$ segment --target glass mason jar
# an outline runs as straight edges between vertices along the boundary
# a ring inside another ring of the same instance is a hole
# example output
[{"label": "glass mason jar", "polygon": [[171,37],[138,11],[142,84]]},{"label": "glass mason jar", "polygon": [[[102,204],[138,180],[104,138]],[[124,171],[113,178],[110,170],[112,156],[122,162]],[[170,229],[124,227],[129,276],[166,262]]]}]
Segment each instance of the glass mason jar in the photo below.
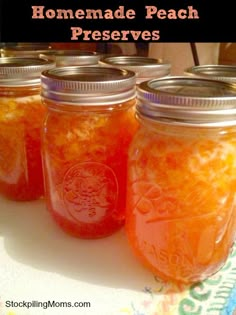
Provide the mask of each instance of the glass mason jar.
[{"label": "glass mason jar", "polygon": [[138,89],[137,114],[140,126],[130,146],[128,162],[126,230],[132,248],[142,263],[160,278],[171,281],[189,283],[203,280],[218,271],[224,264],[229,254],[235,238],[236,230],[236,201],[235,197],[236,187],[236,91],[231,84],[224,82],[199,78],[177,77],[170,77],[141,83]]},{"label": "glass mason jar", "polygon": [[171,66],[169,62],[158,59],[141,56],[125,56],[116,55],[112,56],[105,56],[101,59],[99,63],[103,66],[111,67],[115,67],[121,69],[126,69],[132,71],[136,73],[136,83],[138,84],[144,81],[156,78],[164,77],[170,75]]},{"label": "glass mason jar", "polygon": [[185,70],[185,74],[189,76],[203,77],[204,78],[218,80],[225,81],[231,83],[236,83],[236,66],[234,65],[198,65],[200,66],[196,66],[190,67]]},{"label": "glass mason jar", "polygon": [[54,50],[50,51],[50,50],[45,53],[40,54],[40,57],[43,58],[55,61],[57,67],[72,66],[97,66],[100,58],[99,54],[95,52],[90,51],[86,51],[74,50],[66,49],[68,50]]},{"label": "glass mason jar", "polygon": [[68,233],[81,238],[97,238],[109,235],[119,229],[124,223],[125,213],[128,146],[137,127],[137,123],[134,116],[135,94],[135,74],[130,71],[99,67],[83,67],[77,66],[71,67],[67,66],[56,68],[42,73],[42,98],[49,111],[45,120],[43,140],[43,153],[47,206],[57,223]]},{"label": "glass mason jar", "polygon": [[51,62],[39,59],[2,57],[0,60],[0,162],[0,193],[9,198],[15,200],[32,200],[37,199],[43,195],[43,181],[41,155],[41,129],[45,113],[45,108],[41,101],[40,92],[40,79],[41,71],[48,69],[56,65]]}]

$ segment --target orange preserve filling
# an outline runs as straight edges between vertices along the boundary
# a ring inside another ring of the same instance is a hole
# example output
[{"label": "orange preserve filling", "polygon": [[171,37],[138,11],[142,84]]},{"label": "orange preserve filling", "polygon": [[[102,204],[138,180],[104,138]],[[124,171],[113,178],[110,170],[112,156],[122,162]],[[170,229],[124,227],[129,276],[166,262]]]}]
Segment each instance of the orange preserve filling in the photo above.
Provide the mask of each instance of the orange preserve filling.
[{"label": "orange preserve filling", "polygon": [[90,107],[86,110],[79,106],[73,107],[60,105],[59,110],[52,108],[52,102],[44,101],[49,108],[48,116],[45,122],[43,148],[46,190],[48,207],[58,224],[66,231],[75,236],[87,238],[102,237],[111,234],[124,224],[124,220],[126,197],[127,159],[128,146],[137,127],[134,117],[134,99],[118,106],[106,110]]},{"label": "orange preserve filling", "polygon": [[2,88],[3,95],[0,94],[0,179],[0,192],[10,199],[17,200],[31,200],[39,198],[43,195],[43,180],[41,154],[41,129],[45,113],[45,108],[40,100],[39,90],[37,95],[22,88],[18,88],[17,95],[8,88],[7,96]]},{"label": "orange preserve filling", "polygon": [[222,129],[213,132],[208,129],[192,130],[170,126],[157,128],[155,133],[152,128],[141,128],[135,138],[129,151],[127,210],[127,232],[129,240],[136,254],[144,264],[158,276],[164,279],[185,282],[200,281],[218,270],[225,262],[235,238],[236,226],[235,206],[236,172],[236,137],[232,130]]}]

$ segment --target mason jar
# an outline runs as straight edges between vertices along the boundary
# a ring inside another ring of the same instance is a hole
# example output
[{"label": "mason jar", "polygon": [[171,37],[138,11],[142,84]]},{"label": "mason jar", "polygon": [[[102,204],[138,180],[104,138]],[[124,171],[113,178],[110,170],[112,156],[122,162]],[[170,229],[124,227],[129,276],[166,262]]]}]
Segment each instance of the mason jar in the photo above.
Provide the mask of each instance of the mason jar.
[{"label": "mason jar", "polygon": [[198,65],[200,66],[195,66],[185,69],[185,74],[189,76],[203,77],[204,78],[218,80],[225,81],[231,83],[236,83],[236,65]]},{"label": "mason jar", "polygon": [[163,280],[188,283],[202,281],[219,270],[225,263],[235,239],[236,229],[236,124],[236,91],[234,86],[226,82],[199,78],[173,76],[141,83],[138,88],[137,115],[140,125],[130,146],[128,162],[127,195],[126,229],[129,242],[135,254],[146,267]]},{"label": "mason jar", "polygon": [[143,56],[137,56],[133,55],[129,56],[112,55],[110,56],[105,56],[101,58],[99,63],[104,66],[122,69],[126,69],[132,71],[136,73],[136,83],[138,84],[144,81],[156,78],[164,77],[170,75],[171,67],[170,63],[161,59],[157,59]]},{"label": "mason jar", "polygon": [[67,50],[50,50],[46,52],[39,55],[42,59],[43,58],[55,61],[57,67],[72,66],[97,66],[100,58],[100,55],[97,53],[92,51],[88,51],[74,50],[67,49]]},{"label": "mason jar", "polygon": [[0,60],[0,193],[9,198],[15,200],[32,200],[40,198],[44,194],[41,155],[41,130],[45,113],[45,108],[41,101],[40,90],[40,76],[42,71],[55,66],[55,64],[51,62],[39,59],[30,58],[2,57]]},{"label": "mason jar", "polygon": [[49,70],[42,73],[42,99],[48,110],[44,125],[43,140],[43,154],[46,197],[47,206],[58,225],[66,232],[79,238],[96,238],[108,236],[124,226],[126,197],[127,159],[129,144],[138,125],[134,117],[135,95],[135,74],[130,71],[99,67],[66,66]]}]

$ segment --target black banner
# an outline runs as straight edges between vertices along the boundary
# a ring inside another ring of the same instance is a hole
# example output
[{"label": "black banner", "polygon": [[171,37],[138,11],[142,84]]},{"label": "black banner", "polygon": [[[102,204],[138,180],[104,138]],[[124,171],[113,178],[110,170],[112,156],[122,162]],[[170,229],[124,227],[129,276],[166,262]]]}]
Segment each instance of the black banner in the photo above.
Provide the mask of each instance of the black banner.
[{"label": "black banner", "polygon": [[108,1],[102,0],[97,1],[91,0],[1,0],[0,25],[1,42],[236,42],[236,32],[235,28],[236,22],[233,5],[234,1],[217,2],[202,0],[180,0],[176,1],[166,0],[147,0],[143,1],[139,0]]}]

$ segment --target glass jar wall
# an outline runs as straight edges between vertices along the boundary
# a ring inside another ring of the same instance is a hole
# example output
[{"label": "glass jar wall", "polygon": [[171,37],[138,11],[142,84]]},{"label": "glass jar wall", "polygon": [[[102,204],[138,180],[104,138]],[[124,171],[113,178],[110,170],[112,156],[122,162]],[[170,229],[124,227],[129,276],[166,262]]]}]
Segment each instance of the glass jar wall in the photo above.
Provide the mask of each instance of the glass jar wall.
[{"label": "glass jar wall", "polygon": [[44,125],[43,146],[43,154],[47,201],[47,205],[56,222],[67,232],[75,236],[83,238],[94,238],[103,237],[113,233],[124,225],[125,213],[128,146],[137,127],[137,123],[134,117],[135,93],[135,74],[129,71],[96,67],[62,67],[42,73],[42,95],[44,102],[48,109],[47,117]]},{"label": "glass jar wall", "polygon": [[142,83],[138,89],[138,98],[137,113],[140,123],[140,127],[133,140],[129,151],[127,195],[127,212],[126,227],[128,238],[132,248],[141,262],[162,279],[180,282],[194,282],[203,280],[217,271],[222,267],[228,256],[236,236],[236,210],[235,206],[236,176],[236,92],[232,85],[222,82],[194,78],[176,77],[171,77],[166,79],[153,80],[148,82]]},{"label": "glass jar wall", "polygon": [[0,59],[0,157],[1,161],[0,166],[0,193],[9,198],[15,200],[32,200],[40,198],[44,194],[43,185],[43,180],[41,156],[41,130],[45,113],[45,108],[41,101],[40,92],[40,79],[41,71],[54,66],[54,63],[39,59],[23,58],[3,58]]}]

